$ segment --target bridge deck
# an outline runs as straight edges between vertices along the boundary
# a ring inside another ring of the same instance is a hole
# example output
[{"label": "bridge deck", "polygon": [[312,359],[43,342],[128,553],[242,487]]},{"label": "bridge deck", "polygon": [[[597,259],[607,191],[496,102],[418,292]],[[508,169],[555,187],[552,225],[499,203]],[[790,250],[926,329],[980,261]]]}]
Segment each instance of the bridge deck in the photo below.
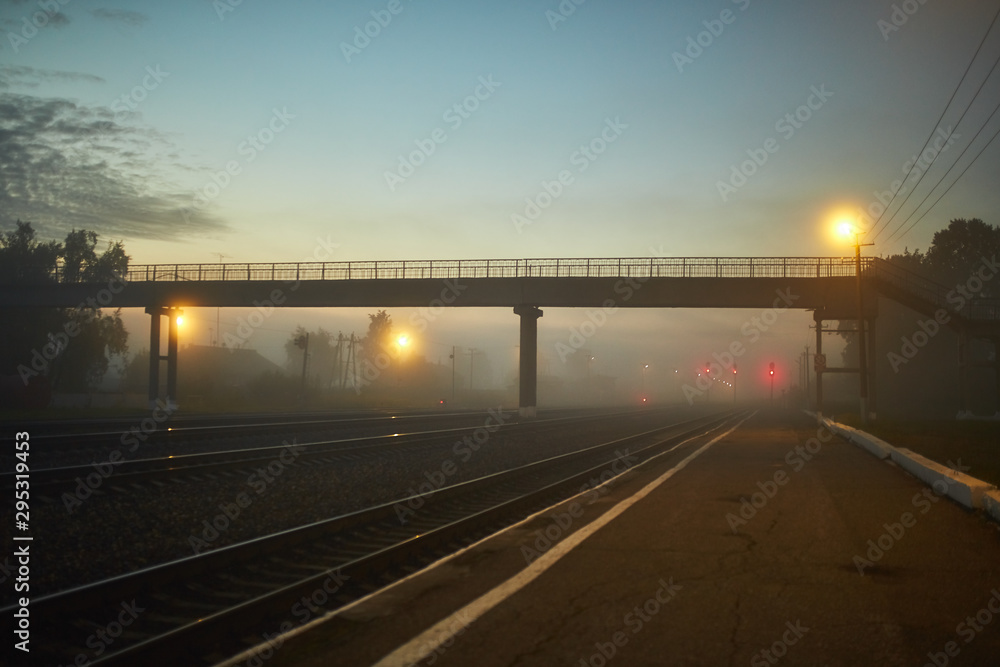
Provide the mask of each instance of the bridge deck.
[{"label": "bridge deck", "polygon": [[[824,319],[850,319],[856,315],[856,259],[848,257],[637,257],[629,258],[584,258],[354,261],[333,262],[135,265],[113,286],[68,281],[58,266],[46,284],[15,283],[0,290],[0,307],[72,307],[103,294],[108,307],[176,306],[247,307],[263,304],[292,307],[506,307],[523,306],[610,308],[628,307],[768,308],[781,303],[795,308],[824,310]],[[870,296],[876,291],[931,317],[943,308],[954,316],[954,326],[982,323],[991,332],[1000,318],[1000,299],[972,298],[956,303],[954,290],[882,259],[862,257],[862,273]],[[869,317],[876,314],[874,304],[865,308]]]},{"label": "bridge deck", "polygon": [[[122,283],[115,284],[110,307],[189,306],[251,307],[268,303],[284,307],[512,307],[522,305],[599,308],[650,307],[767,308],[771,307],[826,308],[848,314],[855,313],[855,264],[851,258],[662,258],[446,260],[245,264],[188,264],[131,266]],[[110,286],[81,283],[55,282],[41,285],[21,284],[0,293],[0,306],[72,307],[93,297]]]}]

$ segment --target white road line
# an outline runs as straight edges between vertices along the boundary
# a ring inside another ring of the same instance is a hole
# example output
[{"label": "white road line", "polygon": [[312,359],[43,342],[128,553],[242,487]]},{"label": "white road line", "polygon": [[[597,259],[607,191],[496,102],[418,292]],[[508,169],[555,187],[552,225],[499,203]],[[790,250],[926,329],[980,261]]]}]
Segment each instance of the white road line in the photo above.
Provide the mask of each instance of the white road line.
[{"label": "white road line", "polygon": [[408,667],[428,656],[446,643],[450,644],[456,634],[537,578],[587,538],[619,516],[637,502],[641,500],[714,444],[734,431],[754,415],[756,411],[724,433],[716,437],[689,455],[668,471],[633,495],[621,501],[598,518],[566,537],[516,575],[423,632],[378,661],[373,667]]}]

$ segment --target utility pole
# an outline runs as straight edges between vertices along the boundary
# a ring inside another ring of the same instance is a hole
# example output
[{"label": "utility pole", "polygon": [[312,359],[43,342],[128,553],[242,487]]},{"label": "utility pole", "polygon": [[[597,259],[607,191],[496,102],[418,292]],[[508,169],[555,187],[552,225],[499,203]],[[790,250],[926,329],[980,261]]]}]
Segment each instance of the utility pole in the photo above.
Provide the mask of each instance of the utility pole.
[{"label": "utility pole", "polygon": [[806,361],[805,365],[806,403],[807,410],[809,406],[810,388],[810,374],[809,376],[810,368],[809,362],[810,360],[809,351],[809,347],[807,344],[805,347]]},{"label": "utility pole", "polygon": [[301,385],[301,390],[303,399],[305,395],[308,352],[309,336],[308,331],[305,334],[300,336],[295,339],[296,346],[303,348],[303,359]]},{"label": "utility pole", "polygon": [[452,387],[451,398],[454,403],[455,397],[456,366],[456,346],[452,345],[452,351],[450,357],[451,361],[452,381]]},{"label": "utility pole", "polygon": [[342,353],[343,334],[339,331],[338,335],[337,344],[334,356],[334,373],[333,377],[334,379],[332,384],[335,386],[340,383],[341,371],[341,367],[343,362]]},{"label": "utility pole", "polygon": [[873,243],[862,244],[860,237],[860,231],[856,235],[855,249],[857,284],[858,331],[859,353],[859,388],[861,419],[863,425],[868,425],[868,376],[864,310],[863,305],[863,291],[861,250],[862,246],[873,246]]},{"label": "utility pole", "polygon": [[352,388],[357,389],[356,357],[355,350],[355,336],[352,331],[348,347],[348,352],[346,361],[344,365],[343,374],[344,380],[342,384],[346,385],[346,379],[348,374],[348,370],[352,368],[354,369],[352,376]]},{"label": "utility pole", "polygon": [[476,351],[474,348],[469,350],[470,358],[470,368],[469,387],[470,395],[473,390],[474,364],[474,359]]}]

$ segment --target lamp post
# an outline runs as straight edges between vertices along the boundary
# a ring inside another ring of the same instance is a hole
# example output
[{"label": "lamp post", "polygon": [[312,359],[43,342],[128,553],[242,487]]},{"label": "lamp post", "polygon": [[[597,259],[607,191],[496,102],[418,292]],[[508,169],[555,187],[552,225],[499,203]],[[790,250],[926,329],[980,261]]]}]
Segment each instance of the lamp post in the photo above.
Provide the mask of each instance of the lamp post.
[{"label": "lamp post", "polygon": [[859,395],[861,423],[867,426],[869,417],[868,408],[868,377],[867,352],[863,298],[863,289],[861,251],[862,246],[871,246],[875,244],[861,242],[861,234],[856,225],[849,222],[841,223],[841,233],[849,237],[853,235],[854,239],[856,277],[857,293],[857,324],[859,351]]},{"label": "lamp post", "polygon": [[855,250],[857,286],[859,358],[859,388],[861,419],[862,424],[868,425],[868,376],[865,323],[863,304],[863,291],[861,249],[863,245],[873,245],[873,243],[861,244],[860,233],[856,233]]},{"label": "lamp post", "polygon": [[402,384],[403,356],[404,350],[410,345],[411,341],[410,337],[404,333],[400,333],[396,339],[397,350],[396,371],[396,377],[397,385]]}]

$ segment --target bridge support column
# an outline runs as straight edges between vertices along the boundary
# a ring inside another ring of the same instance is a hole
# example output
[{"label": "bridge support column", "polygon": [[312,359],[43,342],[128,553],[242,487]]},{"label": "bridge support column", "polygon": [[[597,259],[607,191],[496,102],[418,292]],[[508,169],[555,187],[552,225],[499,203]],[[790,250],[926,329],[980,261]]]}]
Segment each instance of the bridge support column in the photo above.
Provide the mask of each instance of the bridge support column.
[{"label": "bridge support column", "polygon": [[[822,420],[823,414],[823,371],[818,365],[816,368],[816,413],[818,418]],[[823,317],[821,312],[818,310],[814,312],[814,318],[816,334],[816,354],[819,358],[823,353],[823,346],[822,348],[823,336],[822,330],[823,324]]]},{"label": "bridge support column", "polygon": [[[178,318],[184,313],[180,309],[165,307],[146,307],[145,312],[151,316],[150,327],[150,333],[148,398],[150,409],[155,409],[160,396],[160,365],[162,361],[167,361],[167,380],[166,401],[169,406],[176,409],[177,401],[178,328]],[[161,319],[164,315],[168,317],[168,330],[167,355],[163,356],[160,352],[161,344]]]},{"label": "bridge support column", "polygon": [[868,324],[866,328],[868,340],[868,353],[867,357],[868,363],[868,393],[869,397],[868,406],[870,417],[873,421],[877,421],[877,402],[878,370],[879,366],[878,359],[878,353],[876,333],[876,324],[877,318],[868,318]]},{"label": "bridge support column", "polygon": [[534,306],[516,306],[513,312],[520,317],[520,348],[519,371],[519,417],[524,418],[535,418],[537,410],[536,406],[537,400],[537,321],[543,314],[541,310]]},{"label": "bridge support column", "polygon": [[178,321],[181,311],[174,309],[170,309],[168,313],[169,322],[168,329],[167,376],[167,404],[173,408],[177,406],[177,371],[178,349]]},{"label": "bridge support column", "polygon": [[150,325],[149,358],[148,383],[148,390],[149,410],[156,409],[156,401],[159,396],[159,370],[161,358],[160,353],[160,331],[162,308],[146,308],[145,312],[151,316]]},{"label": "bridge support column", "polygon": [[992,366],[995,382],[995,414],[1000,415],[1000,338],[991,338],[990,341],[992,342],[994,349],[994,356]]},{"label": "bridge support column", "polygon": [[962,416],[966,414],[968,410],[967,393],[967,348],[968,338],[965,330],[960,330],[958,337],[958,367],[959,397],[959,415]]}]

